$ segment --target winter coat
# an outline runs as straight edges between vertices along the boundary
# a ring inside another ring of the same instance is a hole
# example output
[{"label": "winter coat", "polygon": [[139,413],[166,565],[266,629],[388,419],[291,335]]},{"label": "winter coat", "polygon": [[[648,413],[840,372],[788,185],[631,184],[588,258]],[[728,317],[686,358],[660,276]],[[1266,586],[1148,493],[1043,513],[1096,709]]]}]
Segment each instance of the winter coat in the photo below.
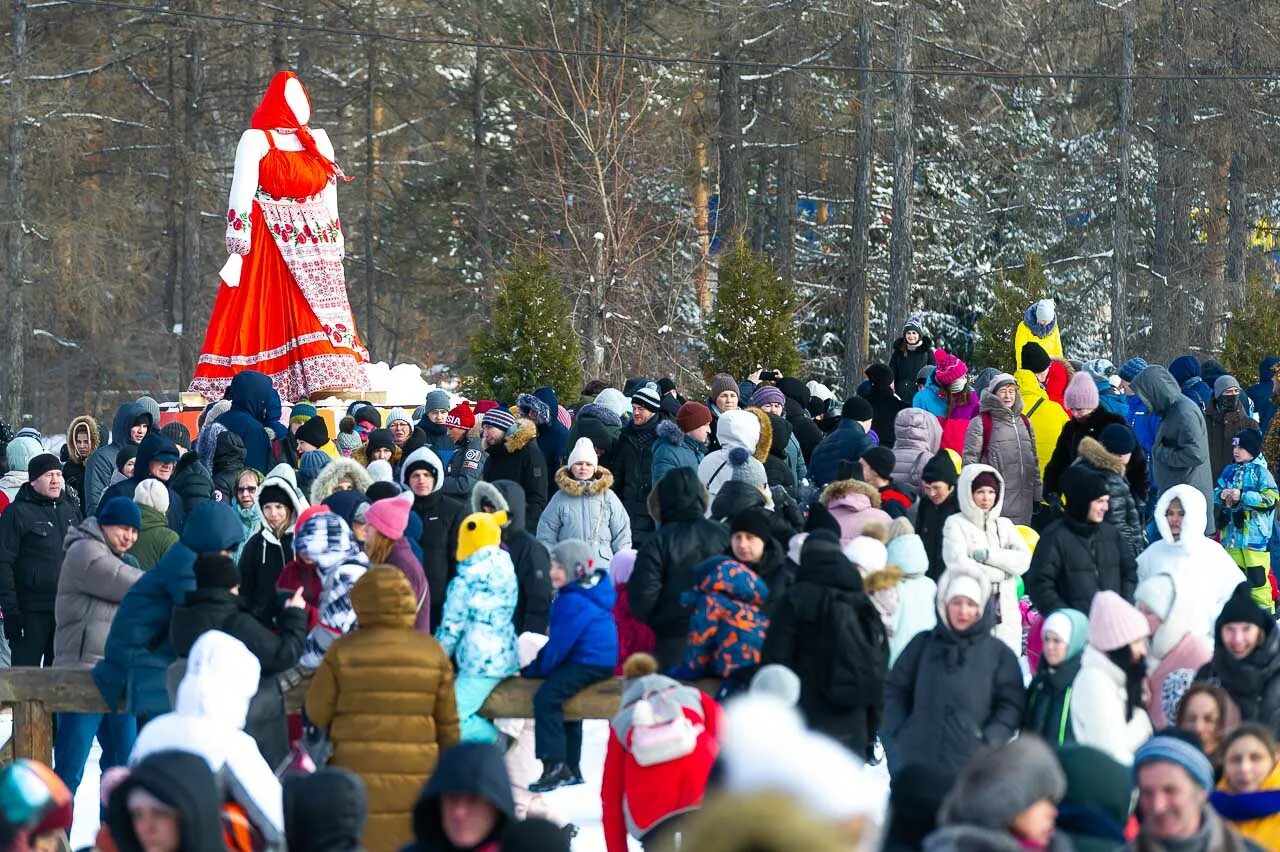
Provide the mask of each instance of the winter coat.
[{"label": "winter coat", "polygon": [[[515,808],[510,781],[501,753],[489,744],[464,742],[442,754],[430,779],[415,804],[412,817],[414,841],[403,847],[402,852],[492,852],[499,849],[503,829],[516,823]],[[470,847],[456,847],[449,840],[442,827],[442,795],[461,794],[489,803],[496,811],[497,821],[490,835],[474,850]]]},{"label": "winter coat", "polygon": [[[133,499],[137,485],[146,479],[153,478],[148,469],[150,464],[157,455],[179,453],[178,446],[160,431],[148,433],[138,447],[133,476],[127,479],[123,479],[111,485],[102,492],[100,502],[104,504],[115,497],[122,497]],[[166,514],[170,528],[176,531],[182,530],[186,515],[182,496],[175,489],[173,475],[169,481],[165,483],[169,498],[169,506]]]},{"label": "winter coat", "polygon": [[679,680],[693,680],[703,677],[725,678],[741,670],[758,666],[769,621],[763,610],[769,595],[769,587],[750,567],[730,557],[713,557],[700,564],[694,572],[695,582],[693,590],[685,593],[684,598],[693,609],[690,634],[682,664],[670,674]]},{"label": "winter coat", "polygon": [[656,649],[656,639],[652,629],[634,617],[631,608],[626,584],[615,586],[616,600],[613,613],[618,635],[619,651],[618,658],[615,668],[615,675],[622,676],[624,663],[632,654],[639,653],[653,654]]},{"label": "winter coat", "polygon": [[[309,489],[303,489],[305,495],[309,500],[311,505],[319,505],[339,489],[339,484],[345,481],[351,484],[351,490],[364,494],[372,484],[372,479],[364,466],[350,458],[338,458],[330,461],[315,478]],[[437,478],[437,488],[441,481]]]},{"label": "winter coat", "polygon": [[412,834],[412,813],[418,793],[434,771],[440,753],[459,742],[459,723],[456,709],[453,670],[447,655],[436,640],[413,630],[416,600],[401,572],[374,567],[351,590],[360,629],[339,639],[330,647],[311,682],[306,699],[306,714],[313,723],[327,730],[334,749],[330,764],[360,773],[368,793],[368,816],[362,845],[369,850],[397,850]]},{"label": "winter coat", "polygon": [[813,452],[822,441],[824,437],[823,431],[812,419],[805,408],[798,401],[788,396],[784,408],[784,415],[791,426],[795,437],[800,447],[803,459],[808,465]]},{"label": "winter coat", "polygon": [[800,566],[795,579],[774,607],[761,656],[762,664],[780,663],[792,669],[802,681],[799,708],[812,728],[839,740],[859,757],[865,756],[882,718],[884,684],[888,669],[888,642],[880,615],[864,590],[862,578],[827,532],[809,536],[801,549]]},{"label": "winter coat", "polygon": [[[1266,457],[1258,456],[1247,463],[1230,463],[1218,480],[1215,495],[1215,508],[1226,520],[1226,525],[1221,531],[1221,543],[1224,548],[1266,551],[1272,538],[1277,503],[1280,499],[1275,479],[1268,467]],[[1228,507],[1221,495],[1226,489],[1238,489],[1241,493],[1239,501],[1234,507]]]},{"label": "winter coat", "polygon": [[207,631],[218,630],[240,640],[259,662],[262,675],[277,675],[297,665],[302,654],[307,631],[305,610],[297,608],[283,608],[278,617],[279,634],[262,624],[254,615],[245,599],[229,590],[217,588],[205,588],[188,591],[182,604],[174,608],[170,624],[170,639],[177,657],[187,657],[196,640]]},{"label": "winter coat", "polygon": [[1135,495],[1127,478],[1125,466],[1118,458],[1106,450],[1101,443],[1091,437],[1085,437],[1080,441],[1077,458],[1072,464],[1089,469],[1104,477],[1110,499],[1105,521],[1119,530],[1135,557],[1145,548],[1145,526],[1139,506],[1139,499]]},{"label": "winter coat", "polygon": [[461,439],[453,444],[452,451],[446,466],[444,485],[441,489],[445,496],[464,501],[468,498],[476,483],[480,481],[485,455],[482,441],[478,429],[470,432]]},{"label": "winter coat", "polygon": [[[1044,489],[1047,494],[1061,494],[1061,478],[1079,454],[1079,445],[1086,436],[1098,440],[1106,426],[1113,424],[1126,424],[1125,418],[1098,407],[1085,418],[1071,418],[1063,427],[1052,456],[1044,471]],[[1134,452],[1131,456],[1125,471],[1126,478],[1134,492],[1145,494],[1144,488],[1147,478],[1146,462],[1141,453]]]},{"label": "winter coat", "polygon": [[66,555],[61,568],[55,611],[54,657],[52,665],[61,668],[90,668],[104,656],[104,648],[113,618],[121,600],[143,572],[112,552],[96,519],[90,518],[67,532],[65,542]]},{"label": "winter coat", "polygon": [[[880,445],[892,449],[895,445],[895,427],[897,414],[910,406],[895,391],[896,387],[892,389],[871,383],[863,395],[871,405],[873,410],[872,429],[880,438]],[[913,395],[910,390],[915,388],[914,380],[907,386],[909,395]]]},{"label": "winter coat", "polygon": [[237,500],[236,487],[240,475],[245,469],[245,448],[243,442],[239,436],[213,424],[210,428],[218,428],[220,432],[217,436],[210,469],[216,499],[233,503]]},{"label": "winter coat", "polygon": [[1071,723],[1076,742],[1096,748],[1106,753],[1121,764],[1132,765],[1135,750],[1154,734],[1151,722],[1144,708],[1136,706],[1130,719],[1125,718],[1127,697],[1124,672],[1101,651],[1089,644],[1081,655],[1081,666],[1073,687]]},{"label": "winter coat", "polygon": [[915,392],[912,398],[912,406],[929,412],[941,420],[945,419],[947,413],[946,396],[936,383],[932,372],[921,389]]},{"label": "winter coat", "polygon": [[915,635],[932,630],[938,621],[934,603],[938,589],[936,583],[926,575],[928,565],[927,558],[914,562],[900,561],[894,563],[892,553],[890,565],[896,565],[903,575],[896,588],[898,605],[889,638],[889,662],[890,668]]},{"label": "winter coat", "polygon": [[[957,774],[979,747],[1007,742],[1018,729],[1024,710],[1023,680],[1016,655],[992,633],[994,617],[989,607],[975,624],[963,631],[954,631],[946,621],[945,577],[935,602],[939,621],[932,631],[915,636],[895,664],[884,686],[885,720],[881,733],[890,743],[895,768],[924,762],[938,770]],[[947,569],[973,578],[985,591],[988,587],[985,572],[971,572],[965,565]]]},{"label": "winter coat", "polygon": [[[406,458],[400,474],[402,488],[408,490],[406,470],[418,460],[427,462],[434,472],[434,491],[427,495],[413,497],[413,512],[422,520],[422,533],[419,541],[422,551],[421,565],[429,588],[430,600],[430,624],[439,625],[443,617],[447,588],[457,573],[456,558],[459,527],[466,513],[463,504],[443,495],[444,474],[442,464],[432,451],[424,447],[414,451]],[[525,452],[538,452],[535,447]]]},{"label": "winter coat", "polygon": [[[1241,581],[1243,573],[1219,543],[1201,534],[1207,509],[1203,497],[1197,489],[1187,485],[1178,485],[1164,492],[1157,503],[1153,519],[1161,537],[1149,545],[1137,559],[1137,577],[1140,582],[1157,573],[1170,574],[1180,589],[1189,583],[1196,587],[1188,594],[1203,603],[1201,634],[1214,643],[1216,617]],[[1166,516],[1168,505],[1177,498],[1185,511],[1183,534],[1174,542]]]},{"label": "winter coat", "polygon": [[1076,741],[1071,722],[1071,713],[1075,698],[1074,682],[1080,670],[1082,647],[1072,653],[1057,667],[1050,666],[1046,658],[1041,654],[1037,673],[1027,688],[1027,700],[1022,729],[1037,734],[1045,739],[1051,746],[1059,746]]},{"label": "winter coat", "polygon": [[895,341],[889,364],[894,376],[894,389],[904,400],[911,394],[916,386],[916,378],[920,370],[927,366],[935,366],[934,344],[932,339],[922,336],[920,343],[913,349],[908,348],[905,339],[900,337]]},{"label": "winter coat", "polygon": [[834,481],[824,489],[821,500],[840,526],[840,538],[842,545],[846,545],[858,537],[868,523],[880,523],[887,527],[893,519],[881,509],[881,496],[875,487],[859,480]]},{"label": "winter coat", "polygon": [[[947,570],[962,567],[967,573],[984,572],[997,601],[995,635],[1004,642],[1018,655],[1022,650],[1022,629],[1018,593],[1018,578],[1026,573],[1031,561],[1031,555],[1025,541],[1008,518],[1002,517],[1003,501],[1006,489],[1001,472],[987,465],[974,463],[965,465],[961,472],[956,490],[960,512],[947,519],[943,532],[943,556]],[[981,473],[993,473],[1000,482],[996,502],[991,510],[984,512],[973,503],[972,482]],[[978,560],[975,554],[982,549],[986,551],[985,559]]]},{"label": "winter coat", "polygon": [[178,533],[169,528],[166,516],[149,506],[140,506],[142,525],[137,538],[129,553],[137,561],[140,568],[145,571],[151,569],[179,539]]},{"label": "winter coat", "polygon": [[692,611],[682,600],[683,593],[694,587],[694,570],[704,559],[726,552],[730,537],[725,527],[704,517],[708,498],[695,473],[685,468],[675,468],[656,484],[648,499],[650,512],[657,525],[656,533],[639,548],[634,570],[627,584],[631,607],[636,618],[650,626],[659,640],[688,636]]},{"label": "winter coat", "polygon": [[1239,709],[1243,721],[1259,722],[1273,731],[1280,730],[1280,630],[1273,628],[1267,632],[1261,644],[1242,660],[1235,659],[1221,642],[1216,643],[1212,662],[1201,669],[1194,678],[1221,685],[1227,691]]},{"label": "winter coat", "polygon": [[[1136,394],[1127,396],[1128,405],[1127,422],[1134,431],[1138,444],[1149,461],[1154,448],[1161,420],[1159,416],[1149,412],[1141,397]],[[1149,481],[1151,481],[1149,470]]]},{"label": "winter coat", "polygon": [[265,525],[248,539],[239,559],[239,569],[241,580],[240,594],[256,618],[267,626],[273,625],[283,602],[277,589],[282,570],[294,559],[292,544],[294,523],[308,505],[297,484],[292,468],[279,464],[264,480],[257,494],[260,508],[264,489],[272,486],[280,488],[289,500],[293,518],[280,536]]},{"label": "winter coat", "polygon": [[771,440],[765,441],[762,436],[764,424],[768,423],[767,416],[763,421],[754,413],[757,409],[739,409],[722,414],[717,421],[719,428],[719,447],[707,454],[700,463],[697,471],[699,479],[714,499],[723,485],[733,478],[734,464],[731,460],[731,453],[738,448],[762,464],[768,455]]},{"label": "winter coat", "polygon": [[[174,696],[173,711],[155,717],[141,729],[129,759],[131,768],[153,755],[177,750],[199,756],[223,779],[228,797],[245,808],[254,826],[259,828],[277,844],[281,844],[284,823],[280,782],[253,737],[244,730],[261,683],[258,661],[240,641],[220,631],[209,631],[191,649]],[[219,839],[218,848],[225,848]]]},{"label": "winter coat", "polygon": [[1131,602],[1137,582],[1135,556],[1117,528],[1106,522],[1094,524],[1066,516],[1054,521],[1042,532],[1025,579],[1025,588],[1035,608],[1042,613],[1050,613],[1057,609],[1068,608],[1088,613],[1094,595],[1099,591],[1111,590]]},{"label": "winter coat", "polygon": [[653,448],[653,459],[651,482],[655,483],[669,470],[676,467],[687,467],[696,471],[706,452],[704,443],[696,441],[683,433],[677,423],[672,419],[664,419],[657,425],[657,436]]},{"label": "winter coat", "polygon": [[896,439],[893,449],[895,460],[892,478],[896,482],[903,482],[918,488],[922,486],[922,475],[924,467],[940,448],[942,432],[939,420],[924,410],[915,408],[903,408],[896,417],[894,426]]},{"label": "winter coat", "polygon": [[1265,433],[1269,426],[1275,410],[1275,404],[1272,398],[1273,388],[1273,369],[1280,364],[1280,357],[1270,356],[1259,362],[1258,382],[1250,386],[1246,392],[1253,406],[1256,417],[1260,425],[1260,429]]},{"label": "winter coat", "polygon": [[65,492],[56,500],[40,495],[29,483],[21,486],[14,500],[0,515],[0,611],[11,624],[26,612],[54,612],[67,534],[82,521],[75,499]]},{"label": "winter coat", "polygon": [[927,577],[936,581],[942,574],[945,569],[943,550],[945,524],[949,518],[959,512],[958,494],[954,491],[941,505],[936,505],[926,497],[918,502],[914,527],[924,543],[929,562]]},{"label": "winter coat", "polygon": [[551,608],[548,640],[531,664],[524,668],[522,674],[527,677],[547,677],[564,665],[576,665],[614,668],[618,658],[618,632],[613,616],[616,594],[605,570],[597,570],[585,579],[569,583],[559,590]]},{"label": "winter coat", "polygon": [[1021,360],[1023,347],[1030,342],[1037,342],[1051,358],[1063,358],[1064,354],[1057,319],[1045,326],[1035,321],[1035,305],[1030,305],[1024,314],[1023,320],[1016,325],[1014,340],[1014,356],[1015,364],[1019,369],[1023,368]]},{"label": "winter coat", "polygon": [[1197,358],[1191,355],[1183,355],[1170,362],[1168,370],[1174,380],[1178,383],[1181,393],[1194,403],[1203,413],[1212,400],[1212,387],[1201,378],[1201,365]]},{"label": "winter coat", "polygon": [[795,439],[790,424],[782,417],[771,414],[767,416],[770,424],[768,454],[763,463],[767,477],[767,482],[770,488],[778,487],[784,489],[794,500],[799,494],[799,483],[809,475],[798,444]]},{"label": "winter coat", "polygon": [[[603,828],[607,852],[628,852],[628,836],[638,839],[652,831],[668,818],[695,811],[701,804],[708,778],[719,751],[718,737],[722,723],[722,711],[713,699],[691,686],[682,684],[661,674],[651,674],[625,683],[619,712],[611,720],[601,790]],[[682,713],[698,734],[691,753],[675,759],[644,766],[629,752],[634,731],[633,716],[636,704],[647,696],[656,709]]]},{"label": "winter coat", "polygon": [[243,530],[234,512],[216,502],[209,502],[198,507],[184,528],[179,542],[169,549],[160,561],[136,581],[119,605],[107,639],[104,658],[94,667],[94,681],[109,707],[122,707],[127,712],[153,716],[170,711],[170,702],[165,683],[165,671],[176,658],[170,639],[170,621],[174,607],[182,603],[187,592],[195,589],[194,564],[198,554],[233,549],[239,543]]},{"label": "winter coat", "polygon": [[225,398],[231,400],[231,408],[214,421],[241,438],[245,448],[245,466],[263,472],[270,470],[278,461],[277,452],[273,444],[272,434],[278,437],[288,432],[278,423],[279,399],[268,377],[255,371],[244,371],[236,374],[227,389]]},{"label": "winter coat", "polygon": [[281,602],[291,596],[298,588],[302,588],[309,630],[317,625],[319,618],[319,606],[323,585],[320,574],[319,566],[313,563],[304,563],[296,557],[286,564],[277,579],[276,589],[277,599]]},{"label": "winter coat", "polygon": [[[66,446],[67,460],[63,465],[63,472],[66,482],[80,496],[82,505],[86,502],[85,481],[86,467],[88,460],[101,446],[100,429],[92,416],[82,415],[73,419],[69,425],[66,434]],[[90,441],[90,452],[82,457],[75,448],[75,436],[81,432],[86,433]]]},{"label": "winter coat", "polygon": [[841,419],[838,425],[813,452],[809,462],[809,474],[815,488],[821,489],[839,478],[841,462],[848,462],[856,464],[866,450],[874,445],[857,421]]},{"label": "winter coat", "polygon": [[1246,429],[1261,431],[1258,421],[1249,416],[1242,403],[1241,397],[1235,397],[1235,407],[1225,411],[1218,404],[1222,401],[1216,398],[1207,408],[1205,414],[1212,474],[1216,479],[1233,460],[1233,440],[1235,435]]},{"label": "winter coat", "polygon": [[535,441],[537,433],[536,427],[531,421],[521,418],[503,441],[489,448],[480,478],[489,483],[504,479],[512,480],[522,485],[526,500],[526,529],[535,534],[540,516],[548,501],[548,472],[545,460]]},{"label": "winter coat", "polygon": [[519,484],[508,480],[501,480],[495,483],[478,483],[470,498],[470,512],[484,511],[483,504],[488,501],[496,510],[507,512],[508,520],[502,531],[502,546],[509,554],[514,566],[518,584],[517,604],[513,620],[517,635],[528,631],[546,635],[553,593],[550,581],[550,557],[547,548],[526,530],[524,522],[525,503],[523,491]]},{"label": "winter coat", "polygon": [[586,541],[592,545],[599,566],[606,566],[614,553],[632,547],[629,516],[617,494],[611,489],[614,481],[610,471],[598,466],[591,481],[584,483],[573,479],[568,467],[561,467],[554,477],[559,489],[551,499],[539,520],[537,534],[538,540],[550,551],[559,543],[571,539]]},{"label": "winter coat", "polygon": [[1071,418],[1061,405],[1050,398],[1033,373],[1027,370],[1017,370],[1014,375],[1023,404],[1023,413],[1031,424],[1031,431],[1035,438],[1036,452],[1042,478],[1057,446],[1062,430]]},{"label": "winter coat", "polygon": [[[1000,495],[1003,505],[1003,515],[1015,524],[1029,525],[1035,505],[1041,500],[1041,480],[1033,430],[1024,418],[1021,396],[1016,395],[1012,409],[1006,407],[989,389],[981,397],[979,415],[971,419],[966,433],[962,458],[965,466],[977,461],[990,466],[1001,473],[1006,488]],[[985,434],[986,422],[990,422],[990,434]]]},{"label": "winter coat", "polygon": [[175,467],[169,483],[170,490],[179,496],[182,502],[182,517],[188,515],[202,502],[214,499],[214,486],[210,472],[201,462],[197,453],[189,451],[182,455]]},{"label": "winter coat", "polygon": [[116,471],[116,462],[120,448],[124,446],[138,446],[129,438],[133,422],[146,413],[145,409],[134,401],[119,406],[112,420],[110,439],[108,443],[98,448],[85,463],[84,490],[80,492],[83,498],[84,512],[88,515],[94,514],[103,493],[108,486],[112,476]]},{"label": "winter coat", "polygon": [[513,617],[518,595],[514,568],[507,553],[498,547],[483,547],[458,564],[458,573],[449,584],[442,617],[435,635],[448,655],[456,660],[457,673],[461,676],[501,678],[513,675],[519,670]]},{"label": "winter coat", "polygon": [[1107,379],[1095,379],[1095,386],[1099,395],[1099,405],[1106,410],[1127,419],[1128,413],[1128,404],[1126,396],[1117,387],[1113,387]]},{"label": "winter coat", "polygon": [[[1162,418],[1152,453],[1153,472],[1157,487],[1162,492],[1178,484],[1189,484],[1201,491],[1207,503],[1213,503],[1214,491],[1204,415],[1196,405],[1182,394],[1176,381],[1162,366],[1154,365],[1144,370],[1132,382],[1133,389],[1141,396],[1149,411]],[[1217,530],[1213,516],[1210,512],[1206,518],[1205,535],[1211,535]]]},{"label": "winter coat", "polygon": [[[1211,662],[1213,653],[1211,643],[1197,632],[1199,625],[1194,615],[1200,607],[1187,606],[1188,616],[1175,622],[1173,615],[1156,630],[1149,656],[1149,663],[1154,662],[1156,666],[1147,677],[1148,696],[1147,711],[1154,730],[1160,730],[1174,723],[1181,700],[1201,668]],[[1167,647],[1169,642],[1175,642],[1171,648]],[[1163,655],[1155,659],[1157,653]]]},{"label": "winter coat", "polygon": [[1225,778],[1221,779],[1216,790],[1210,795],[1210,804],[1223,820],[1230,823],[1242,836],[1254,841],[1265,849],[1280,849],[1280,762],[1277,763],[1256,790],[1251,792],[1233,792]]}]

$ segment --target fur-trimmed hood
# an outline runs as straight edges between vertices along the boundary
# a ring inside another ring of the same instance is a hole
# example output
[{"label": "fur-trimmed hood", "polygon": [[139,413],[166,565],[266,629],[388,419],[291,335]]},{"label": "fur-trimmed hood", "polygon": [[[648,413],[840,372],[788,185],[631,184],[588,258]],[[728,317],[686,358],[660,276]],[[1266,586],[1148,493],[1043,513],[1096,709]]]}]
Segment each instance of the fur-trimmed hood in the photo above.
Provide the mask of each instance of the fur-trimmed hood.
[{"label": "fur-trimmed hood", "polygon": [[661,441],[667,442],[674,446],[682,446],[685,439],[685,434],[680,428],[674,419],[663,419],[658,424],[656,428],[657,439]]},{"label": "fur-trimmed hood", "polygon": [[[368,456],[368,445],[366,443],[355,449],[350,458],[367,468],[370,463]],[[400,465],[404,457],[403,450],[399,447],[393,447],[393,454],[389,462],[393,469],[397,469]]]},{"label": "fur-trimmed hood", "polygon": [[[101,446],[100,429],[95,419],[87,415],[82,415],[73,419],[70,423],[66,433],[66,444],[69,461],[84,464],[89,456]],[[75,434],[82,429],[88,430],[91,446],[88,454],[82,457],[77,452],[75,448]]]},{"label": "fur-trimmed hood", "polygon": [[747,407],[745,410],[753,414],[760,423],[760,434],[753,452],[754,459],[762,463],[768,459],[772,445],[773,437],[773,428],[768,414],[758,407]]},{"label": "fur-trimmed hood", "polygon": [[1107,451],[1103,445],[1093,437],[1085,436],[1078,445],[1078,455],[1090,464],[1101,470],[1119,475],[1123,477],[1126,471],[1124,463],[1114,455]]},{"label": "fur-trimmed hood", "polygon": [[524,417],[517,419],[515,427],[507,433],[503,445],[509,454],[514,454],[525,448],[531,442],[537,438],[537,425],[532,421]]},{"label": "fur-trimmed hood", "polygon": [[863,583],[865,591],[869,594],[897,587],[905,576],[902,570],[894,565],[887,565],[883,569],[863,575]]},{"label": "fur-trimmed hood", "polygon": [[567,465],[559,469],[555,475],[555,484],[569,497],[598,496],[609,490],[613,486],[614,478],[611,472],[606,468],[598,465],[591,480],[584,483],[573,478]]},{"label": "fur-trimmed hood", "polygon": [[353,490],[365,493],[372,483],[372,479],[363,465],[349,458],[332,459],[319,473],[312,484],[309,495],[312,505],[317,505],[337,490],[339,482],[346,481],[351,482]]},{"label": "fur-trimmed hood", "polygon": [[881,504],[881,498],[879,492],[874,486],[860,480],[848,479],[830,483],[824,490],[821,496],[821,502],[829,508],[833,501],[841,500],[859,495],[866,498],[867,505],[860,508],[879,508]]}]

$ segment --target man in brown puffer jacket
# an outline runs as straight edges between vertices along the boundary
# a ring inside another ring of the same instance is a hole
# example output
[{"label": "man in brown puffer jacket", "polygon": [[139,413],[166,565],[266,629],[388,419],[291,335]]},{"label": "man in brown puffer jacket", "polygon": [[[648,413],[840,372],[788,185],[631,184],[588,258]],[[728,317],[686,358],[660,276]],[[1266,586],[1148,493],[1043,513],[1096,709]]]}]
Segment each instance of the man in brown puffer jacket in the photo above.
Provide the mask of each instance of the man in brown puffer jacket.
[{"label": "man in brown puffer jacket", "polygon": [[412,814],[419,792],[434,771],[439,754],[460,741],[451,660],[434,638],[414,630],[416,599],[404,574],[391,566],[374,566],[356,584],[350,593],[360,629],[338,639],[327,651],[311,682],[305,703],[309,721],[328,731],[334,750],[330,765],[355,771],[363,778],[368,792],[368,815],[363,846],[371,852],[395,851],[413,838]]}]

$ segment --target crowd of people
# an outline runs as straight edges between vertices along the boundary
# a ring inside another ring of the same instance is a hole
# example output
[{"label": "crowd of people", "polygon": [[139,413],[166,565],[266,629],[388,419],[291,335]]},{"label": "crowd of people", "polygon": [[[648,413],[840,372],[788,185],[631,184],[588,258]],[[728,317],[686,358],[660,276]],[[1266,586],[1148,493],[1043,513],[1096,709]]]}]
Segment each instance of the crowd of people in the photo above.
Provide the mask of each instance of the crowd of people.
[{"label": "crowd of people", "polygon": [[[119,406],[105,435],[92,415],[74,417],[63,437],[0,423],[0,594],[5,654],[14,665],[88,669],[110,712],[58,714],[52,770],[21,760],[0,774],[0,814],[15,841],[40,846],[64,831],[94,738],[102,748],[103,849],[494,850],[567,849],[575,833],[546,794],[584,783],[582,726],[565,708],[583,690],[620,676],[622,699],[610,725],[600,811],[608,851],[670,849],[1180,850],[1207,852],[1280,848],[1280,635],[1275,618],[1276,480],[1270,459],[1280,456],[1280,358],[1264,361],[1258,383],[1246,389],[1215,361],[1183,356],[1169,365],[1066,359],[1053,302],[1031,304],[1015,334],[1006,372],[934,347],[918,317],[843,400],[826,386],[762,368],[746,378],[715,374],[703,399],[686,398],[670,377],[590,382],[568,406],[547,386],[497,402],[434,389],[416,411],[354,402],[335,422],[304,400],[286,408],[265,375],[242,371],[190,431],[148,396]],[[485,707],[504,680],[534,678],[531,719],[496,719]],[[293,690],[306,689],[302,712],[288,712]]]}]

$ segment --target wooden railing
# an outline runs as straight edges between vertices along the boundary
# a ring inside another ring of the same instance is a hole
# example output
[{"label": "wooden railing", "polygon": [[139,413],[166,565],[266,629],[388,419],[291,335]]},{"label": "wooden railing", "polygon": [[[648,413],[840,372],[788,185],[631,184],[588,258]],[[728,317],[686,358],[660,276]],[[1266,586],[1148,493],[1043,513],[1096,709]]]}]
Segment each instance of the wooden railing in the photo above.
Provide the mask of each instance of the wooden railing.
[{"label": "wooden railing", "polygon": [[[102,698],[88,670],[16,667],[0,671],[0,704],[13,708],[12,755],[17,758],[29,758],[52,763],[53,713],[64,712],[104,713],[111,711]],[[531,718],[533,697],[542,680],[517,678],[506,679],[492,692],[479,713],[486,718]],[[565,704],[564,711],[567,720],[610,719],[617,711],[621,696],[621,679],[613,678],[590,686],[578,693]],[[305,682],[285,697],[290,711],[300,708],[307,688]],[[695,684],[706,693],[713,694],[721,683],[716,680],[703,680]]]}]

